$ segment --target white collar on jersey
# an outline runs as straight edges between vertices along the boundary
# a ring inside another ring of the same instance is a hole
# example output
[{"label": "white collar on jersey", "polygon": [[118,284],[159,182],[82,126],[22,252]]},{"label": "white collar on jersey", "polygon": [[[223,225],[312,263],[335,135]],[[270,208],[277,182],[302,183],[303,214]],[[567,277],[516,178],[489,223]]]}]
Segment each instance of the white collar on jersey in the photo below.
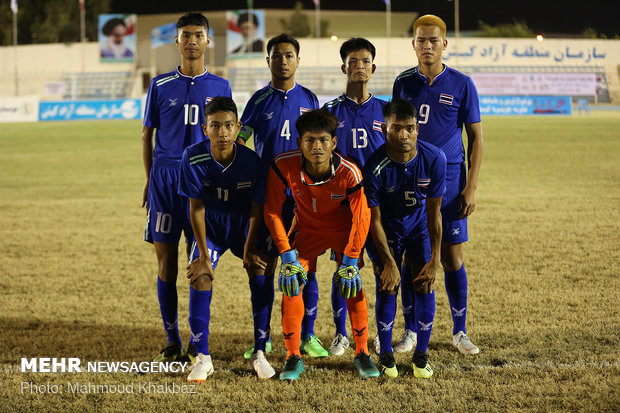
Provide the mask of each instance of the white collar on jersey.
[{"label": "white collar on jersey", "polygon": [[207,68],[205,67],[204,66],[204,71],[202,74],[195,76],[194,77],[185,75],[180,72],[180,66],[177,66],[176,68],[176,72],[180,75],[179,76],[190,79],[195,79],[202,76],[206,75],[208,72]]},{"label": "white collar on jersey", "polygon": [[292,91],[297,88],[298,84],[299,83],[295,82],[294,86],[290,89],[287,91],[282,90],[274,87],[270,80],[269,85],[269,87],[275,90],[283,93],[286,94]]},{"label": "white collar on jersey", "polygon": [[[436,82],[434,81],[446,71],[447,67],[445,64],[446,63],[442,63],[442,68],[441,72],[436,75],[434,80],[433,81],[434,84]],[[420,76],[426,80],[428,79],[428,77],[421,73],[418,65],[417,70],[417,72],[419,76]]]},{"label": "white collar on jersey", "polygon": [[[374,94],[370,93],[368,99],[367,99],[358,106],[360,106],[366,104],[366,103],[371,101],[373,97],[373,95]],[[353,99],[346,95],[346,93],[343,94],[344,97],[357,105],[358,105],[356,100]]]},{"label": "white collar on jersey", "polygon": [[327,183],[333,179],[340,163],[340,158],[337,153],[335,160],[333,151],[330,157],[331,175],[326,179],[316,182],[312,183],[308,183],[305,179],[304,175],[305,167],[305,159],[302,153],[302,158],[300,172],[301,182],[308,186],[318,186]]}]

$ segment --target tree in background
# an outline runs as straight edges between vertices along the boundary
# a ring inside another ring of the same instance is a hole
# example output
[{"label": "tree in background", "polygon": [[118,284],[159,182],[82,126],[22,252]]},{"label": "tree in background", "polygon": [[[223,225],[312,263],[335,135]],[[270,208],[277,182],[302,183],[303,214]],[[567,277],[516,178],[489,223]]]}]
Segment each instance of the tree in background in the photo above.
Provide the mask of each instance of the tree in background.
[{"label": "tree in background", "polygon": [[284,19],[280,19],[280,22],[284,31],[289,34],[296,38],[301,38],[309,36],[311,32],[310,28],[309,19],[307,15],[303,13],[303,6],[302,2],[298,1],[295,5],[294,11],[289,17],[288,21]]},{"label": "tree in background", "polygon": [[[78,0],[48,0],[44,2],[36,0],[18,0],[19,11],[17,16],[18,44],[53,43],[68,43],[80,41],[80,13]],[[98,15],[109,13],[111,0],[85,0],[86,37],[88,41],[97,41],[98,32]],[[12,45],[12,13],[9,5],[11,0],[0,0],[0,45]]]},{"label": "tree in background", "polygon": [[477,36],[482,37],[498,37],[521,38],[533,38],[535,35],[525,22],[513,20],[513,23],[507,23],[491,26],[479,20],[479,29],[476,33]]}]

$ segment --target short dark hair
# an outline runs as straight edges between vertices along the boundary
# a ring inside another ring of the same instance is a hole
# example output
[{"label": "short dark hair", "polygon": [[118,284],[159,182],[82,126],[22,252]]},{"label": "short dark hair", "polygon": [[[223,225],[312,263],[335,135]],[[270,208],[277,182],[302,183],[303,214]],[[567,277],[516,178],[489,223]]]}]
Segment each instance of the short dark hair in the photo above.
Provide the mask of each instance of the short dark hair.
[{"label": "short dark hair", "polygon": [[417,119],[417,110],[409,101],[398,98],[395,98],[383,107],[382,111],[385,119],[389,118],[391,115],[395,114],[397,120],[403,120],[408,118],[412,118]]},{"label": "short dark hair", "polygon": [[248,22],[250,21],[250,17],[251,15],[251,20],[256,27],[260,26],[259,25],[258,19],[256,15],[253,13],[245,12],[239,13],[237,25],[239,26],[243,23]]},{"label": "short dark hair", "polygon": [[328,132],[332,138],[336,136],[336,132],[338,128],[339,122],[338,118],[326,109],[319,109],[306,112],[299,116],[295,125],[300,137],[306,132]]},{"label": "short dark hair", "polygon": [[206,103],[204,108],[205,118],[205,123],[208,116],[217,112],[232,112],[235,116],[235,120],[238,120],[238,114],[237,107],[235,103],[231,98],[223,96],[216,96]]},{"label": "short dark hair", "polygon": [[267,44],[267,54],[269,55],[273,47],[278,44],[285,43],[289,43],[293,45],[295,49],[297,55],[299,55],[300,46],[298,41],[294,37],[286,33],[282,33],[270,39]]},{"label": "short dark hair", "polygon": [[364,38],[352,38],[342,43],[340,50],[340,55],[344,63],[349,53],[358,51],[363,50],[367,50],[371,53],[373,61],[376,54],[376,50],[374,46],[371,42]]},{"label": "short dark hair", "polygon": [[102,32],[105,36],[109,36],[117,25],[123,25],[121,26],[126,27],[126,25],[123,19],[119,18],[115,17],[117,18],[112,18],[107,21],[102,28]]},{"label": "short dark hair", "polygon": [[207,18],[203,14],[196,12],[188,12],[180,17],[176,24],[177,30],[183,27],[192,25],[193,26],[200,26],[204,27],[208,35],[209,29],[209,23]]}]

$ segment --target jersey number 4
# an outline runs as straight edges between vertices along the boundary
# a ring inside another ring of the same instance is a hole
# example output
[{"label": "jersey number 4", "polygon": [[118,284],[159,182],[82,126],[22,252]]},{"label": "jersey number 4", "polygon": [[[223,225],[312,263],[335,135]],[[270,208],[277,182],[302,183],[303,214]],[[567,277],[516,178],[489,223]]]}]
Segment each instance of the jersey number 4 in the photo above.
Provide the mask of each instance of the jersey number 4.
[{"label": "jersey number 4", "polygon": [[284,123],[281,130],[280,136],[285,138],[286,140],[290,140],[291,133],[290,132],[290,123],[288,119],[284,121]]}]

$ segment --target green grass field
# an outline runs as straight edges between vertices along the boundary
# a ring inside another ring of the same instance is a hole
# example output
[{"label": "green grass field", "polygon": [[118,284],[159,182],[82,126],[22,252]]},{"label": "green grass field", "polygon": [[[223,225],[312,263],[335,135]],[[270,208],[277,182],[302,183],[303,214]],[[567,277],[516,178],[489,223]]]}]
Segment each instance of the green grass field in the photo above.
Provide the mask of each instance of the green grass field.
[{"label": "green grass field", "polygon": [[[307,370],[298,382],[259,381],[241,353],[253,342],[248,280],[238,259],[228,253],[221,259],[214,282],[210,342],[216,373],[193,394],[139,392],[140,382],[169,387],[186,385],[186,374],[67,374],[20,373],[21,357],[79,357],[83,361],[149,361],[166,344],[156,297],[156,259],[152,247],[141,240],[146,211],[140,208],[143,179],[139,122],[96,122],[8,124],[0,125],[0,309],[0,411],[352,411],[620,411],[620,177],[620,112],[595,112],[586,117],[489,117],[483,120],[485,146],[475,214],[470,218],[470,240],[465,249],[469,281],[469,336],[482,349],[478,357],[463,358],[451,347],[451,320],[442,277],[438,273],[436,317],[429,352],[435,375],[429,381],[413,378],[408,355],[395,354],[401,376],[395,380],[361,380],[353,368],[353,349],[341,356],[319,360],[305,359]],[[329,290],[333,265],[323,255],[319,262],[320,302],[316,332],[328,346],[333,335]],[[286,358],[281,330],[278,292],[272,319],[274,350],[269,359],[279,372]],[[70,393],[67,383],[134,385],[134,394]],[[180,306],[179,317],[183,342],[189,340],[187,282],[181,274],[178,284]],[[375,336],[373,276],[367,266],[362,273],[369,301],[370,338]],[[395,322],[395,340],[401,335],[403,323],[400,313]],[[57,388],[59,393],[35,392],[34,386]]]}]

